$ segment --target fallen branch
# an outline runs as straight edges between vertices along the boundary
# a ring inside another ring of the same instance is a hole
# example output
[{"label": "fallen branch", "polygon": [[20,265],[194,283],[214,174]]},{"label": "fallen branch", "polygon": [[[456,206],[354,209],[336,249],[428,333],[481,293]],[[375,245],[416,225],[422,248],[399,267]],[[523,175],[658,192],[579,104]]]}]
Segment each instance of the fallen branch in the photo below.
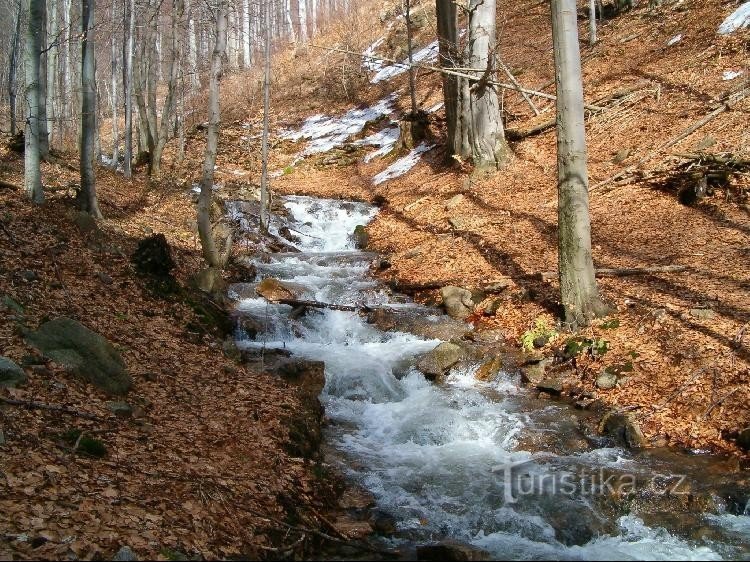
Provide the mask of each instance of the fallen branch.
[{"label": "fallen branch", "polygon": [[21,190],[21,187],[18,186],[14,184],[0,180],[0,189],[6,189]]},{"label": "fallen branch", "polygon": [[95,415],[70,408],[62,405],[48,404],[37,402],[11,399],[0,397],[0,403],[12,406],[16,406],[31,410],[40,410],[57,412],[95,421],[110,421]]},{"label": "fallen branch", "polygon": [[[689,266],[679,265],[667,265],[665,266],[658,266],[635,268],[601,268],[595,270],[595,277],[618,277],[640,275],[645,275],[657,273],[672,273],[681,272],[689,269]],[[543,281],[557,280],[558,272],[554,271],[542,272],[535,275]]]},{"label": "fallen branch", "polygon": [[359,312],[370,312],[374,310],[374,308],[366,305],[346,305],[331,303],[327,303],[316,301],[293,299],[278,299],[270,302],[289,305],[295,307],[306,307],[322,309],[327,309],[340,311]]},{"label": "fallen branch", "polygon": [[527,93],[523,91],[523,89],[520,84],[510,70],[502,61],[503,60],[498,60],[499,65],[503,70],[508,78],[516,89],[531,108],[536,116],[540,115],[540,112]]},{"label": "fallen branch", "polygon": [[690,126],[677,136],[655,148],[634,164],[624,169],[612,176],[594,185],[589,191],[593,191],[611,183],[633,172],[643,164],[675,145],[704,126],[723,113],[729,110],[737,103],[746,97],[750,92],[750,88],[745,88],[731,95],[718,107],[698,121]]}]

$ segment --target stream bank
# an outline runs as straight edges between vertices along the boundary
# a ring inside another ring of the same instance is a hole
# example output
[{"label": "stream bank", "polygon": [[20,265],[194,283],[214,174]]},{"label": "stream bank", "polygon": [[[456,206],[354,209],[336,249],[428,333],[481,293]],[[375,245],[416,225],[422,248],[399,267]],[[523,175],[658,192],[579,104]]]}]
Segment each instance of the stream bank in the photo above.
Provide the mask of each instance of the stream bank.
[{"label": "stream bank", "polygon": [[[374,217],[376,209],[363,203],[289,196],[283,200],[289,216],[272,226],[274,236],[287,227],[296,237],[288,242],[298,251],[271,254],[254,262],[258,277],[231,288],[243,326],[254,328],[238,332],[237,346],[263,366],[275,355],[325,363],[320,397],[326,411],[325,444],[334,452],[326,460],[372,494],[380,521],[393,521],[392,529],[385,529],[366,514],[364,523],[385,536],[373,540],[382,547],[397,548],[412,558],[418,546],[450,538],[486,551],[495,558],[740,558],[748,556],[747,478],[730,461],[656,451],[632,452],[581,430],[589,413],[571,410],[566,404],[541,400],[522,387],[517,371],[502,369],[487,381],[477,380],[478,356],[454,363],[441,385],[428,381],[416,366],[452,332],[441,333],[447,318],[388,290],[369,275],[373,255],[355,250],[351,233]],[[303,308],[271,303],[253,294],[259,280],[272,277],[294,289],[300,299],[388,310],[391,328],[369,315],[348,311]],[[432,329],[418,335],[408,330],[421,324]]]}]

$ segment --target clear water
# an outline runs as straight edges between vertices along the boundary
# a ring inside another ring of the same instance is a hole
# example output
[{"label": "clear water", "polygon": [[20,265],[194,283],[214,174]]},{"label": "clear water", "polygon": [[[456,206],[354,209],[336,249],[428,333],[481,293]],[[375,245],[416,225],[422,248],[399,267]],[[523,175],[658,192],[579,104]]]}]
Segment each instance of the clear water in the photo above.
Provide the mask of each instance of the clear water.
[{"label": "clear water", "polygon": [[[557,437],[572,433],[572,413],[564,406],[530,399],[510,374],[493,383],[477,383],[471,366],[455,370],[443,387],[428,382],[413,367],[418,358],[440,342],[401,332],[382,332],[357,313],[326,310],[311,311],[297,319],[289,319],[291,307],[253,298],[238,301],[238,308],[267,327],[255,340],[239,339],[241,348],[285,348],[300,357],[326,361],[326,384],[321,398],[332,423],[327,438],[345,460],[346,472],[375,495],[380,509],[398,518],[399,535],[388,541],[395,546],[452,538],[484,548],[500,559],[702,559],[747,558],[750,554],[750,518],[739,515],[699,515],[700,523],[713,530],[711,538],[692,540],[688,533],[669,530],[669,525],[647,524],[635,515],[608,515],[600,507],[591,490],[580,489],[564,494],[560,485],[568,479],[579,483],[606,470],[648,477],[653,467],[645,466],[622,449],[570,446]],[[377,211],[366,204],[299,197],[286,198],[293,230],[299,232],[301,253],[272,256],[270,263],[257,263],[259,279],[269,276],[304,285],[305,298],[334,303],[391,305],[418,314],[435,314],[430,310],[406,303],[380,288],[367,273],[372,256],[355,251],[350,235],[357,225],[369,223]],[[527,447],[531,441],[548,445]],[[528,495],[522,488],[530,482]]]}]

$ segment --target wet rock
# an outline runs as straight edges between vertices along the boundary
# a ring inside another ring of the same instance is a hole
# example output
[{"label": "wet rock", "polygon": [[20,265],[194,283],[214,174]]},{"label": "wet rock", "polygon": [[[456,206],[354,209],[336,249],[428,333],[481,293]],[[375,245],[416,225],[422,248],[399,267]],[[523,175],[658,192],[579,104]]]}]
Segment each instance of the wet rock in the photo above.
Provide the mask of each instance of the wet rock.
[{"label": "wet rock", "polygon": [[296,386],[317,399],[318,396],[322,391],[325,384],[325,363],[322,361],[306,360],[295,360],[281,361],[273,368],[273,373],[280,377],[288,383]]},{"label": "wet rock", "polygon": [[441,296],[443,301],[443,305],[448,315],[455,319],[464,320],[473,313],[475,305],[471,291],[463,288],[452,286],[446,286],[441,289]]},{"label": "wet rock", "polygon": [[545,358],[523,366],[521,369],[521,376],[522,382],[532,385],[536,385],[542,382],[545,378],[547,368],[553,364],[553,358]]},{"label": "wet rock", "polygon": [[442,561],[446,562],[461,561],[478,561],[491,560],[490,554],[486,551],[473,546],[455,541],[448,540],[434,544],[417,546],[416,550],[417,560],[424,561]]},{"label": "wet rock", "polygon": [[737,439],[737,445],[745,450],[750,450],[750,427],[748,427],[743,430],[739,432]]},{"label": "wet rock", "polygon": [[395,534],[397,530],[397,522],[396,518],[382,511],[376,510],[371,514],[369,522],[373,530],[378,534],[384,536],[391,536]]},{"label": "wet rock", "polygon": [[293,243],[298,243],[301,241],[300,237],[296,235],[286,226],[279,229],[279,235],[285,239]]},{"label": "wet rock", "polygon": [[595,382],[596,386],[601,389],[606,390],[614,388],[617,384],[617,378],[616,374],[612,372],[609,369],[605,368],[601,370],[601,371]]},{"label": "wet rock", "polygon": [[617,444],[631,448],[642,448],[647,446],[646,440],[637,422],[628,414],[613,410],[604,415],[599,424],[599,433],[607,436],[614,440]]},{"label": "wet rock", "polygon": [[171,249],[164,235],[162,234],[155,234],[140,241],[136,250],[131,257],[131,260],[140,274],[161,277],[169,277],[175,266],[171,253]]},{"label": "wet rock", "polygon": [[127,418],[133,416],[133,409],[131,405],[126,402],[122,401],[111,401],[106,403],[106,408],[116,416],[120,418]]},{"label": "wet rock", "polygon": [[266,278],[258,284],[255,290],[258,295],[263,297],[270,301],[277,301],[290,299],[295,300],[299,300],[305,288],[295,283],[283,282],[274,278]]},{"label": "wet rock", "polygon": [[0,356],[0,387],[9,388],[14,388],[24,384],[27,382],[27,378],[22,368],[14,362],[8,358]]},{"label": "wet rock", "polygon": [[487,360],[480,366],[475,375],[476,380],[488,381],[493,380],[498,376],[502,369],[503,365],[502,357],[498,355]]},{"label": "wet rock", "polygon": [[418,370],[424,374],[427,379],[432,380],[437,380],[443,377],[450,368],[465,357],[465,351],[461,346],[448,342],[443,342],[422,357],[416,366]]},{"label": "wet rock", "polygon": [[367,247],[369,240],[369,236],[364,225],[357,225],[353,231],[352,238],[354,242],[355,248],[360,249],[364,249]]},{"label": "wet rock", "polygon": [[563,387],[563,383],[559,378],[553,377],[549,377],[541,380],[540,382],[536,384],[536,388],[541,392],[545,392],[553,396],[558,396],[562,393]]},{"label": "wet rock", "polygon": [[263,331],[263,326],[259,321],[249,316],[238,316],[235,321],[238,330],[240,331],[250,339],[255,339],[257,335]]},{"label": "wet rock", "polygon": [[339,499],[338,504],[341,509],[350,510],[364,510],[374,506],[376,503],[375,497],[368,491],[362,488],[355,486],[351,486],[344,491]]},{"label": "wet rock", "polygon": [[368,522],[355,519],[347,514],[336,518],[334,525],[337,530],[351,539],[361,539],[365,538],[373,533],[373,529]]},{"label": "wet rock", "polygon": [[41,325],[37,331],[27,334],[26,341],[38,350],[46,357],[64,366],[72,372],[108,393],[117,395],[126,393],[132,385],[132,379],[126,371],[124,362],[118,350],[101,335],[88,329],[81,323],[66,317],[60,317]]},{"label": "wet rock", "polygon": [[382,331],[398,331],[407,332],[428,339],[450,340],[462,336],[468,329],[465,323],[446,316],[426,316],[422,314],[414,314],[413,312],[395,309],[381,308],[368,313],[367,318],[368,323],[373,324]]}]

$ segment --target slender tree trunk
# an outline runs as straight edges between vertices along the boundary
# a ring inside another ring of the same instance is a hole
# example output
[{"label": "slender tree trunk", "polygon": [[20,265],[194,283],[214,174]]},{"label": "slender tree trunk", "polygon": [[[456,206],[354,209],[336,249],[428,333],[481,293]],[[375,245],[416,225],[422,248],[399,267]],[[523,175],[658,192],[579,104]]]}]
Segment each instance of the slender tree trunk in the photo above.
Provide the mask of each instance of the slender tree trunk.
[{"label": "slender tree trunk", "polygon": [[220,114],[219,93],[222,74],[222,60],[225,55],[227,39],[227,0],[219,0],[216,16],[216,39],[211,61],[211,67],[209,89],[207,142],[206,146],[200,194],[198,204],[198,229],[204,258],[211,269],[221,269],[225,264],[231,250],[231,239],[227,241],[224,252],[220,251],[214,236],[211,218],[212,196],[214,181],[214,170],[216,159],[220,126]]},{"label": "slender tree trunk", "polygon": [[416,70],[413,65],[413,42],[411,22],[410,18],[411,10],[411,0],[404,0],[405,22],[407,34],[407,44],[409,67],[409,84],[411,107],[411,114],[416,117],[417,111],[416,89],[415,78]]},{"label": "slender tree trunk", "polygon": [[72,0],[63,0],[63,9],[62,13],[63,19],[64,37],[65,41],[63,50],[64,58],[62,83],[65,94],[62,98],[62,104],[63,108],[61,112],[64,118],[63,127],[60,128],[65,131],[66,137],[70,132],[74,118],[76,96],[73,91],[72,49],[74,33],[71,27],[72,23],[71,14],[72,4]]},{"label": "slender tree trunk", "polygon": [[597,40],[596,8],[596,0],[589,0],[589,44],[592,46],[596,44]]},{"label": "slender tree trunk", "polygon": [[81,188],[78,195],[78,205],[81,210],[90,214],[95,218],[100,219],[102,215],[98,205],[96,194],[96,182],[94,162],[95,158],[95,139],[97,127],[96,104],[95,48],[92,33],[94,26],[94,0],[82,0],[81,5],[81,106],[80,161]]},{"label": "slender tree trunk", "polygon": [[188,3],[187,6],[188,14],[188,49],[189,69],[191,77],[191,84],[193,88],[197,90],[200,86],[200,82],[198,74],[198,42],[200,33],[195,24],[194,11],[197,11],[197,7]]},{"label": "slender tree trunk", "polygon": [[42,0],[45,2],[42,17],[43,17],[40,55],[39,90],[39,136],[40,156],[43,160],[47,158],[49,154],[49,126],[47,114],[47,43],[48,39],[47,28],[47,19],[46,0]]},{"label": "slender tree trunk", "polygon": [[50,24],[50,38],[53,43],[49,47],[47,55],[47,117],[51,125],[48,128],[50,135],[50,144],[55,138],[58,114],[57,105],[58,94],[57,89],[57,81],[58,73],[60,32],[59,28],[58,5],[58,0],[50,0],[48,17]]},{"label": "slender tree trunk", "polygon": [[170,49],[170,57],[169,76],[167,84],[167,91],[162,112],[161,121],[151,161],[151,173],[155,176],[159,176],[162,155],[168,139],[174,112],[179,64],[178,41],[177,32],[178,22],[182,19],[184,11],[184,4],[182,0],[173,0],[172,5],[171,28],[169,37]]},{"label": "slender tree trunk", "polygon": [[23,9],[21,0],[18,0],[15,28],[13,39],[11,45],[11,52],[9,70],[8,89],[11,135],[17,134],[17,88],[18,63],[20,44],[21,25]]},{"label": "slender tree trunk", "polygon": [[133,83],[133,44],[134,38],[135,16],[134,12],[135,4],[134,0],[127,0],[127,16],[124,26],[124,51],[123,55],[124,71],[123,89],[125,106],[124,165],[124,176],[129,179],[132,175],[133,145],[133,107],[132,103]]},{"label": "slender tree trunk", "polygon": [[[113,31],[111,39],[111,97],[110,101],[112,124],[112,157],[113,169],[117,169],[119,158],[119,138],[118,115],[117,111],[118,103],[118,60],[116,35],[113,24]],[[117,5],[116,0],[112,0],[112,17],[115,18]]]},{"label": "slender tree trunk", "polygon": [[41,104],[40,91],[40,66],[42,39],[44,32],[44,20],[45,0],[28,0],[27,8],[28,22],[25,49],[25,61],[26,83],[25,99],[26,103],[25,150],[25,187],[27,195],[34,203],[40,204],[44,202],[44,195],[42,187],[40,163],[41,163],[40,144],[40,108]]},{"label": "slender tree trunk", "polygon": [[271,66],[270,62],[271,56],[271,35],[270,24],[271,0],[264,0],[264,20],[265,24],[264,51],[264,105],[262,143],[261,197],[260,212],[260,225],[262,233],[267,233],[269,226],[269,212],[270,202],[268,168],[269,142],[270,118],[270,80]]},{"label": "slender tree trunk", "polygon": [[593,318],[605,315],[609,310],[600,298],[596,282],[592,257],[588,192],[587,157],[584,116],[584,102],[575,0],[551,0],[551,6],[557,98],[558,210],[558,240],[560,287],[566,322],[574,328],[588,325]]},{"label": "slender tree trunk", "polygon": [[472,156],[475,166],[479,169],[498,168],[508,158],[508,148],[505,139],[500,109],[497,87],[487,81],[494,80],[496,71],[495,59],[496,35],[496,19],[497,13],[495,0],[471,0],[469,21],[470,68],[484,70],[475,72],[477,81],[472,84],[470,90],[470,99],[472,120],[471,133]]}]

